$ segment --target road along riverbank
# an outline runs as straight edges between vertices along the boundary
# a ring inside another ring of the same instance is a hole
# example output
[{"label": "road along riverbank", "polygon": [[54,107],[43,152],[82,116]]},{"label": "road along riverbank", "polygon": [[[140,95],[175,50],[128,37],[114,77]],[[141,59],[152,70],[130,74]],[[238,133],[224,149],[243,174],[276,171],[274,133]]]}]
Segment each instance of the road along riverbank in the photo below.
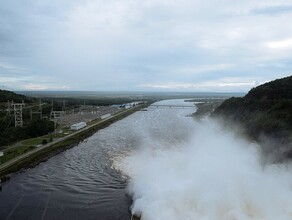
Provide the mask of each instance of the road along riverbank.
[{"label": "road along riverbank", "polygon": [[8,161],[0,166],[0,178],[2,182],[8,179],[10,174],[14,173],[23,169],[31,168],[42,162],[47,160],[52,157],[68,149],[73,147],[77,144],[81,142],[85,139],[89,137],[99,130],[106,127],[115,122],[126,117],[131,114],[148,106],[148,104],[139,105],[134,107],[130,109],[127,109],[112,116],[95,123],[67,136],[35,149],[27,153]]}]

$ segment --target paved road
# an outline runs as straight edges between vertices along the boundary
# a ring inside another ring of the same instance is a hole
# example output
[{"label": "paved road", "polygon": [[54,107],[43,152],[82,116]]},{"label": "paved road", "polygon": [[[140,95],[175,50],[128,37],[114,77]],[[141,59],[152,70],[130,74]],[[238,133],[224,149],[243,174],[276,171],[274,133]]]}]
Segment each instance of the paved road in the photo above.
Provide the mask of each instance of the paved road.
[{"label": "paved road", "polygon": [[[90,129],[108,120],[119,116],[120,115],[125,113],[133,109],[134,108],[130,108],[130,109],[125,110],[118,113],[114,115],[100,121],[96,123],[79,130],[66,136],[53,141],[45,145],[43,145],[33,150],[12,159],[1,165],[0,166],[0,172],[4,171],[4,170],[18,162],[24,159],[29,157],[37,152],[38,152],[46,148],[48,148],[69,138],[80,133]],[[133,107],[136,108],[138,107]]]}]

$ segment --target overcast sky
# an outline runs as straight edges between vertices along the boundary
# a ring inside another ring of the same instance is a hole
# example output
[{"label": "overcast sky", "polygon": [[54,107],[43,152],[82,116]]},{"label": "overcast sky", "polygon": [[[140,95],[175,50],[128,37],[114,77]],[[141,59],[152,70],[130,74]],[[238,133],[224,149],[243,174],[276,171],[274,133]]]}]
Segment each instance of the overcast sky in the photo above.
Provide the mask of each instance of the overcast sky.
[{"label": "overcast sky", "polygon": [[292,59],[292,2],[281,0],[172,0],[2,0],[0,4],[0,86],[15,90],[73,90],[158,91],[227,91],[244,92],[257,85],[278,78],[291,75]]}]

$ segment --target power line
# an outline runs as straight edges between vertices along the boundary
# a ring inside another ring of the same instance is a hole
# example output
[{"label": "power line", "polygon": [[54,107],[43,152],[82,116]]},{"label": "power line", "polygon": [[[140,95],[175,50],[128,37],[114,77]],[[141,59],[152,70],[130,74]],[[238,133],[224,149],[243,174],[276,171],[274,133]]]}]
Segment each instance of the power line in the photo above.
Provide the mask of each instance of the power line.
[{"label": "power line", "polygon": [[14,108],[15,123],[15,127],[23,127],[23,120],[22,111],[24,105],[25,107],[25,104],[23,103],[14,103],[12,102],[11,106],[15,107]]}]

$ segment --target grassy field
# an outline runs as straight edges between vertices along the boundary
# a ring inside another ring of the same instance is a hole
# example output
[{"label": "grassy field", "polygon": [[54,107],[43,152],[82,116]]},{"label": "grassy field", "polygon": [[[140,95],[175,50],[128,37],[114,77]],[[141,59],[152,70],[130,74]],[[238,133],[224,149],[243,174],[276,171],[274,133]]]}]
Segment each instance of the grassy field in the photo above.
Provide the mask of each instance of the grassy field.
[{"label": "grassy field", "polygon": [[18,156],[28,152],[36,148],[35,146],[19,146],[21,147],[13,148],[9,149],[4,151],[4,156],[0,157],[0,164],[2,164]]},{"label": "grassy field", "polygon": [[39,137],[40,138],[27,139],[29,140],[22,141],[22,145],[32,145],[34,146],[42,144],[45,139],[48,143],[49,142],[49,138]]}]

